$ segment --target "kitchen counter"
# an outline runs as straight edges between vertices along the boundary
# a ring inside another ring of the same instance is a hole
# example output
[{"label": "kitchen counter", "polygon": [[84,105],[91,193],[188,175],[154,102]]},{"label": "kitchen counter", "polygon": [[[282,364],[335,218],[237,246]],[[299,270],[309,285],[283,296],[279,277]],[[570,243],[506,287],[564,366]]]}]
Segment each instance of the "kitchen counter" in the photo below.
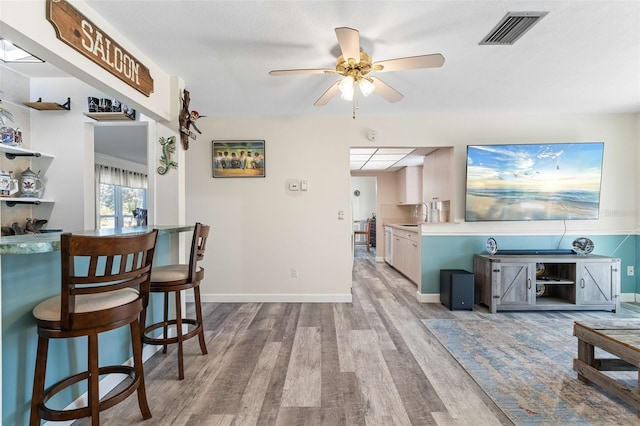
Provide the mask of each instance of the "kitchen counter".
[{"label": "kitchen counter", "polygon": [[384,226],[388,226],[393,228],[405,230],[410,231],[421,232],[422,230],[422,226],[424,223],[411,224],[405,223],[387,223],[389,224],[384,224]]},{"label": "kitchen counter", "polygon": [[[0,255],[32,254],[52,252],[60,249],[60,232],[47,233],[6,236],[0,237]],[[195,227],[192,225],[181,226],[177,225],[163,225],[159,226],[145,226],[98,230],[78,231],[73,233],[79,235],[105,236],[114,235],[132,235],[145,233],[150,231],[155,228],[158,229],[158,236],[180,232],[192,231]]]}]

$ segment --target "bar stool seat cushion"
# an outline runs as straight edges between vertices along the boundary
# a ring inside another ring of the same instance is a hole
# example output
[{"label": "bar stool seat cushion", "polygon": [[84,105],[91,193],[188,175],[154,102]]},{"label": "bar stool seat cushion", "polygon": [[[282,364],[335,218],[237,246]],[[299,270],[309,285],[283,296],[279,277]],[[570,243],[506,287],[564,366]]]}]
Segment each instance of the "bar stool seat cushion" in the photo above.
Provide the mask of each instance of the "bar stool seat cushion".
[{"label": "bar stool seat cushion", "polygon": [[[75,313],[81,313],[91,312],[109,309],[135,301],[139,296],[139,292],[133,288],[125,288],[114,292],[91,295],[80,295],[76,296],[76,302]],[[36,319],[47,321],[61,321],[61,296],[57,295],[42,302],[33,309],[33,314]]]},{"label": "bar stool seat cushion", "polygon": [[[190,276],[189,264],[175,264],[173,265],[165,265],[152,268],[151,278],[151,282],[154,284],[165,282],[179,281],[183,280],[187,280]],[[199,265],[197,271],[199,272],[203,269]]]}]

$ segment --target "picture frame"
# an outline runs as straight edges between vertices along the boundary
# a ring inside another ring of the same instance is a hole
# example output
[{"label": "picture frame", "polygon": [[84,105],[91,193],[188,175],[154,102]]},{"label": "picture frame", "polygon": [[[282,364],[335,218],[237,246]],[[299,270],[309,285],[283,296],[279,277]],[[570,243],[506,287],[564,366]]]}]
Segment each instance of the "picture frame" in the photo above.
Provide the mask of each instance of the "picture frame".
[{"label": "picture frame", "polygon": [[265,140],[214,140],[212,143],[212,174],[214,178],[222,178],[235,177],[239,178],[254,177],[265,177],[266,164],[265,157]]}]

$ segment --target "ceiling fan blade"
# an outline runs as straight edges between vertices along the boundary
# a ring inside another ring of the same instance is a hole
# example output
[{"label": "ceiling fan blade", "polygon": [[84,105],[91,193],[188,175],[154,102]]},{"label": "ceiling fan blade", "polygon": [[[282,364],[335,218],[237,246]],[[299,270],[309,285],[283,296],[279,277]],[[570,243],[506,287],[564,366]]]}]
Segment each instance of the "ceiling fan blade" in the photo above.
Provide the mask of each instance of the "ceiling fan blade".
[{"label": "ceiling fan blade", "polygon": [[[386,72],[391,71],[415,69],[440,67],[444,64],[445,58],[440,54],[430,54],[428,55],[424,55],[387,60],[374,63],[373,66],[378,72]],[[379,70],[376,69],[380,66],[384,67]]]},{"label": "ceiling fan blade", "polygon": [[352,58],[358,63],[360,60],[360,48],[359,31],[351,28],[345,27],[340,27],[335,29],[336,34],[341,51],[343,56],[345,60]]},{"label": "ceiling fan blade", "polygon": [[379,79],[375,77],[370,77],[373,82],[375,86],[375,90],[374,92],[380,95],[390,102],[397,102],[403,99],[404,95],[399,92]]},{"label": "ceiling fan blade", "polygon": [[339,91],[339,85],[340,81],[336,81],[333,85],[328,88],[323,94],[314,104],[316,106],[323,106],[327,104]]},{"label": "ceiling fan blade", "polygon": [[288,70],[273,70],[269,72],[269,75],[276,76],[288,75],[303,74],[317,74],[334,73],[337,71],[334,69],[290,69]]}]

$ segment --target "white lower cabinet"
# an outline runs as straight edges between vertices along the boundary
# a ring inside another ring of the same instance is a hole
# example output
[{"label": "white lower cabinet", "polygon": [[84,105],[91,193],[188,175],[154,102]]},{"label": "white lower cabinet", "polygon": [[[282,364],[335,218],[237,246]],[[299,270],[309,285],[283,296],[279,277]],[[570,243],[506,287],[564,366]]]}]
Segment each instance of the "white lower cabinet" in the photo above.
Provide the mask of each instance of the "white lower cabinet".
[{"label": "white lower cabinet", "polygon": [[418,285],[420,285],[421,277],[420,233],[396,228],[393,229],[392,250],[392,266],[411,280]]}]

